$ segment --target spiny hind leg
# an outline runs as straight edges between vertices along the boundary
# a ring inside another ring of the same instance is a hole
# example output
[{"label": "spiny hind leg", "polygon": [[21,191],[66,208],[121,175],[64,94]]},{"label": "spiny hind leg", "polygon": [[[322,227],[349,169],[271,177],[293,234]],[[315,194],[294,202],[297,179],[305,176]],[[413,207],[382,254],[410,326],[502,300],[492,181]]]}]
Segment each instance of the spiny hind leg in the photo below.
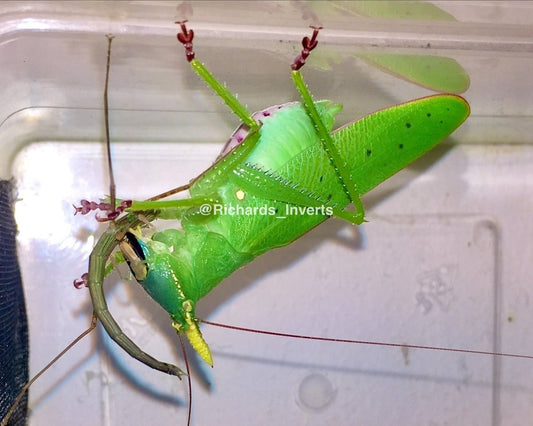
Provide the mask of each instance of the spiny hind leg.
[{"label": "spiny hind leg", "polygon": [[295,85],[301,96],[303,104],[315,127],[316,132],[321,142],[322,147],[328,157],[338,179],[340,185],[355,208],[355,212],[347,210],[339,212],[338,216],[353,223],[360,224],[364,221],[364,208],[356,184],[351,177],[346,162],[341,155],[335,146],[330,134],[322,121],[306,84],[299,70],[302,68],[311,52],[318,44],[317,36],[321,27],[310,27],[314,30],[311,38],[305,36],[302,40],[302,51],[296,58],[292,65],[292,77]]}]

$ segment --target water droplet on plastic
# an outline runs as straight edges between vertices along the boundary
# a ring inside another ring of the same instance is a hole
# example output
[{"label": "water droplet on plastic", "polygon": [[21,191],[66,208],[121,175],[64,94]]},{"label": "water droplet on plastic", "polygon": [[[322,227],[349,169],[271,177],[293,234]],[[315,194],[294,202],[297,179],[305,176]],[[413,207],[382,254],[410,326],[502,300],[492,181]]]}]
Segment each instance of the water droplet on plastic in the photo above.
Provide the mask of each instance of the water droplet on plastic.
[{"label": "water droplet on plastic", "polygon": [[317,412],[326,409],[335,399],[337,392],[328,378],[321,374],[313,373],[304,378],[300,384],[298,392],[298,401],[301,408]]}]

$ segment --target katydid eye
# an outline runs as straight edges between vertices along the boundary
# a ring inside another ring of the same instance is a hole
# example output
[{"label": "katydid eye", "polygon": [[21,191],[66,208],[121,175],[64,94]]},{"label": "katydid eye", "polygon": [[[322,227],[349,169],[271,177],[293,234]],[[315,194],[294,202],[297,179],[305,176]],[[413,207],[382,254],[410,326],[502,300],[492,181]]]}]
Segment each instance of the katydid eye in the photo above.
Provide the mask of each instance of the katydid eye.
[{"label": "katydid eye", "polygon": [[133,233],[129,232],[128,231],[125,235],[125,240],[131,247],[137,258],[143,261],[146,259],[142,247],[137,238]]},{"label": "katydid eye", "polygon": [[142,246],[137,238],[132,232],[127,232],[119,245],[122,253],[132,273],[137,281],[142,282],[146,277],[148,272],[148,268],[146,264],[146,260]]}]

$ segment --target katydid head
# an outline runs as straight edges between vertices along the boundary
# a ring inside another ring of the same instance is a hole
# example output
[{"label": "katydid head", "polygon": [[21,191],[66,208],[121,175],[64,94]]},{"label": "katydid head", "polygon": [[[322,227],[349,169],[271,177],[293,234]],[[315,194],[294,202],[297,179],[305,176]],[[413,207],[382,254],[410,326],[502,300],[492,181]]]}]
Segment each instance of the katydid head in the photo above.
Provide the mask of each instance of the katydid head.
[{"label": "katydid head", "polygon": [[184,333],[193,347],[204,361],[212,367],[213,363],[210,350],[200,331],[195,314],[196,298],[190,291],[192,277],[187,273],[190,268],[186,261],[182,261],[171,255],[174,250],[179,251],[181,245],[186,243],[179,231],[145,240],[130,230],[126,232],[119,242],[119,247],[134,277],[149,295],[164,309],[168,312],[172,320],[172,325],[179,334]]}]

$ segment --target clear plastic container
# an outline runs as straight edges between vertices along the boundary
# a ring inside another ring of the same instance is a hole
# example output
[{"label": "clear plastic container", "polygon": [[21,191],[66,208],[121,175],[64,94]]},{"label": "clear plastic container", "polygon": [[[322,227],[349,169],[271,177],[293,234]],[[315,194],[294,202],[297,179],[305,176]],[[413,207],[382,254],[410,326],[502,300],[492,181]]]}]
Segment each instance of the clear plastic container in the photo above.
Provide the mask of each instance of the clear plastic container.
[{"label": "clear plastic container", "polygon": [[[330,99],[345,106],[336,123],[343,124],[375,110],[431,93],[425,89],[384,73],[355,58],[356,53],[380,52],[440,55],[456,59],[470,75],[471,85],[464,95],[471,105],[473,115],[449,140],[363,198],[370,221],[357,229],[337,220],[330,220],[288,247],[269,252],[226,280],[198,305],[197,314],[203,318],[232,325],[297,334],[527,354],[533,354],[531,299],[533,176],[533,84],[533,2],[431,2],[455,17],[456,21],[372,18],[327,10],[338,2],[320,3],[316,12],[324,26],[317,50],[303,72],[314,97]],[[175,2],[6,2],[0,3],[1,38],[0,173],[16,179],[20,198],[16,206],[21,261],[30,324],[31,368],[34,374],[89,324],[91,307],[88,290],[75,290],[71,283],[86,271],[88,257],[101,229],[92,217],[73,216],[73,205],[83,198],[99,199],[109,192],[105,159],[102,97],[108,32],[114,34],[110,86],[110,117],[113,154],[119,197],[142,199],[184,183],[210,165],[239,121],[188,67],[173,22],[187,14],[195,34],[196,56],[252,110],[299,99],[289,77],[289,66],[311,21],[302,18],[304,2],[192,2],[192,14]],[[194,398],[192,424],[262,425],[267,424],[469,424],[518,425],[529,421],[533,399],[533,361],[470,354],[289,339],[202,326],[216,365],[212,370],[191,354]],[[141,425],[157,423],[186,424],[187,383],[152,370],[131,359],[98,329],[34,384],[30,392],[31,425]],[[113,275],[106,285],[110,309],[129,336],[148,352],[161,359],[182,365],[178,340],[166,313],[148,298],[137,284]]]}]

